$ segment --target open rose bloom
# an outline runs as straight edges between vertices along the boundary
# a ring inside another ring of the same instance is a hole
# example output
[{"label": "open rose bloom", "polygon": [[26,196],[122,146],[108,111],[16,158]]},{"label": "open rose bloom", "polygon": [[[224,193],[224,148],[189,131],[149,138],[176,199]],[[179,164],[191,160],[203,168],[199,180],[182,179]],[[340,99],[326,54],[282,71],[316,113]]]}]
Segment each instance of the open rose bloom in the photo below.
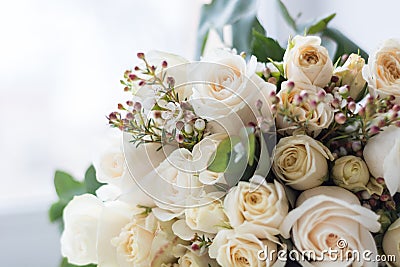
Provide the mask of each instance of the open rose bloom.
[{"label": "open rose bloom", "polygon": [[130,97],[107,117],[110,125],[124,132],[117,141],[110,142],[85,175],[85,182],[74,181],[68,174],[56,173],[56,184],[65,183],[80,196],[71,197],[70,192],[57,187],[61,200],[52,209],[62,206],[64,227],[61,239],[62,254],[69,263],[80,266],[91,264],[101,267],[202,266],[292,266],[294,261],[303,266],[375,266],[385,263],[400,267],[399,237],[400,142],[400,42],[392,39],[386,42],[367,59],[358,54],[350,54],[338,61],[330,55],[318,36],[296,36],[289,40],[278,61],[263,62],[254,55],[239,54],[234,50],[223,49],[211,50],[198,61],[190,61],[179,56],[157,51],[138,53],[138,64],[125,72],[122,82]]}]

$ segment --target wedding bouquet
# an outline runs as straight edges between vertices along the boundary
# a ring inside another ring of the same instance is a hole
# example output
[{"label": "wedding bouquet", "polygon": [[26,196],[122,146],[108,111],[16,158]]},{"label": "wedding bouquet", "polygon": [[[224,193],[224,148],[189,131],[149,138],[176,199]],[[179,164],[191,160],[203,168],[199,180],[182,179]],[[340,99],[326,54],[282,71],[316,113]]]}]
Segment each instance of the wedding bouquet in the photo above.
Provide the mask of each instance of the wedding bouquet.
[{"label": "wedding bouquet", "polygon": [[333,63],[319,36],[307,35],[290,38],[285,50],[276,42],[255,32],[258,50],[256,56],[237,52],[233,49],[220,49],[209,51],[199,61],[191,62],[179,56],[157,51],[137,54],[138,62],[134,68],[125,72],[121,84],[130,97],[106,118],[111,126],[122,130],[121,141],[110,141],[109,147],[86,172],[84,183],[63,172],[56,172],[55,183],[60,200],[52,206],[50,213],[53,220],[63,217],[61,246],[64,264],[99,266],[283,266],[293,264],[308,266],[377,266],[384,263],[400,266],[400,221],[399,217],[400,165],[400,41],[386,40],[366,61],[357,53],[340,55]]}]

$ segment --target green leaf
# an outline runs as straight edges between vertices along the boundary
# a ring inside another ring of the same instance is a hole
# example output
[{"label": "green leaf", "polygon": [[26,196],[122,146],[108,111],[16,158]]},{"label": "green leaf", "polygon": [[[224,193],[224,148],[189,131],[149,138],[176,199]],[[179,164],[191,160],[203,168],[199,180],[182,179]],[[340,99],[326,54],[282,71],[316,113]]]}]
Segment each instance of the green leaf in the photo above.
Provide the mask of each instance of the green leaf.
[{"label": "green leaf", "polygon": [[202,5],[198,32],[196,54],[197,58],[199,58],[203,51],[209,30],[211,29],[215,29],[222,40],[223,38],[222,34],[224,25],[232,25],[243,19],[244,20],[243,24],[235,26],[240,28],[242,32],[234,34],[242,34],[243,39],[247,38],[243,36],[248,36],[248,33],[243,31],[247,31],[250,33],[254,24],[250,22],[252,17],[255,18],[257,13],[257,0],[214,0],[209,4]]},{"label": "green leaf", "polygon": [[215,157],[214,155],[213,160],[209,165],[207,169],[214,172],[225,172],[230,160],[230,155],[234,146],[241,141],[239,137],[228,137],[220,142],[215,153]]},{"label": "green leaf", "polygon": [[282,48],[277,41],[271,38],[267,37],[255,30],[252,31],[253,35],[253,36],[251,48],[251,53],[257,57],[258,61],[263,62],[267,62],[269,57],[270,58],[275,61],[281,61],[286,50]]},{"label": "green leaf", "polygon": [[104,185],[104,184],[97,181],[96,176],[96,171],[93,165],[91,165],[87,170],[85,174],[85,182],[86,192],[91,194],[95,194],[96,190],[101,186]]},{"label": "green leaf", "polygon": [[322,36],[330,39],[334,41],[337,45],[336,51],[334,56],[333,59],[335,61],[344,54],[357,53],[359,52],[360,56],[366,59],[368,58],[368,54],[352,41],[342,33],[338,30],[333,28],[327,28],[322,32]]},{"label": "green leaf", "polygon": [[233,24],[232,25],[232,46],[237,49],[238,52],[242,52],[251,53],[252,35],[252,31],[256,31],[264,35],[265,31],[264,29],[256,17],[253,14],[250,16],[242,19]]},{"label": "green leaf", "polygon": [[50,208],[48,213],[50,222],[54,222],[60,219],[62,219],[63,213],[63,211],[66,205],[66,203],[59,201],[54,203],[53,203],[51,207]]},{"label": "green leaf", "polygon": [[327,17],[322,19],[309,27],[308,26],[307,34],[315,34],[321,32],[326,29],[328,24],[336,15],[336,13],[333,13]]},{"label": "green leaf", "polygon": [[281,0],[277,0],[281,13],[283,17],[287,23],[293,30],[297,31],[297,27],[296,22],[290,14],[288,10],[284,4]]},{"label": "green leaf", "polygon": [[[68,258],[63,258],[60,264],[60,267],[79,267],[78,265],[74,265],[69,263],[67,259]],[[83,267],[97,267],[97,265],[93,264],[87,264],[89,265],[80,266]]]},{"label": "green leaf", "polygon": [[72,176],[64,172],[60,171],[56,171],[54,179],[55,188],[58,196],[59,196],[60,200],[64,202],[68,202],[76,195],[80,195],[85,193],[86,191],[85,186],[84,184],[80,182],[75,180]]}]

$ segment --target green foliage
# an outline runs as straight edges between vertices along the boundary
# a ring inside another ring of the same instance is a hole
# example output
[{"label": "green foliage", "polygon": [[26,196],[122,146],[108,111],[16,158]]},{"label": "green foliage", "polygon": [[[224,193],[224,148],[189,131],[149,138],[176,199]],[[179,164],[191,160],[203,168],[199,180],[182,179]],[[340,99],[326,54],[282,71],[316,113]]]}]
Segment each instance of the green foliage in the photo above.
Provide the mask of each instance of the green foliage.
[{"label": "green foliage", "polygon": [[61,221],[64,209],[67,204],[71,201],[73,197],[77,195],[81,195],[85,193],[95,194],[95,192],[102,184],[97,181],[96,176],[96,172],[93,166],[90,166],[85,173],[85,177],[83,183],[77,180],[69,174],[62,171],[55,171],[54,182],[56,192],[59,198],[59,200],[51,205],[48,213],[49,215],[49,220],[52,222]]},{"label": "green foliage", "polygon": [[296,31],[297,31],[297,25],[295,20],[290,14],[288,10],[284,4],[281,0],[277,0],[280,10],[281,14],[285,20],[288,25],[293,29]]},{"label": "green foliage", "polygon": [[275,61],[281,61],[286,50],[282,48],[277,41],[271,38],[267,37],[263,34],[253,29],[252,34],[251,51],[252,55],[256,56],[258,60],[259,61],[263,62],[267,62],[269,58],[270,58]]},{"label": "green foliage", "polygon": [[264,33],[264,30],[256,18],[257,10],[257,0],[214,0],[209,4],[202,5],[200,20],[198,29],[197,48],[197,58],[199,58],[203,52],[210,29],[214,29],[218,34],[221,39],[223,39],[223,27],[226,25],[232,25],[232,35],[233,47],[239,51],[250,52],[251,33],[253,28],[255,28],[259,31]]},{"label": "green foliage", "polygon": [[236,144],[240,142],[240,139],[237,137],[227,137],[226,139],[222,140],[218,146],[212,161],[210,165],[208,166],[208,170],[215,172],[225,172],[228,166],[232,152],[233,148]]},{"label": "green foliage", "polygon": [[333,13],[327,17],[320,20],[314,24],[309,27],[306,32],[308,34],[316,34],[323,31],[327,28],[328,23],[336,16],[336,13]]}]

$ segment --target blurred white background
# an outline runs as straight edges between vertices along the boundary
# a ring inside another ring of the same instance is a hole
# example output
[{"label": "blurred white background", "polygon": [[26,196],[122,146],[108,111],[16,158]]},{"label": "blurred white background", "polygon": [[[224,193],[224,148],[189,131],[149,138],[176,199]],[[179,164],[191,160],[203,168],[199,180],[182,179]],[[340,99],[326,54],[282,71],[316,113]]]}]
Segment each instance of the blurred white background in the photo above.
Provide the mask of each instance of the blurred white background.
[{"label": "blurred white background", "polygon": [[[57,228],[47,222],[47,208],[56,198],[52,183],[54,170],[61,169],[81,178],[102,144],[115,131],[108,128],[105,115],[114,110],[117,103],[126,99],[119,82],[124,70],[135,66],[136,52],[156,49],[177,53],[190,59],[194,56],[196,33],[201,3],[209,1],[203,0],[171,0],[167,1],[109,0],[16,0],[10,1],[0,0],[0,7],[0,168],[1,172],[0,201],[0,266],[56,266],[60,257]],[[292,15],[302,12],[301,21],[338,12],[331,25],[337,27],[369,53],[383,40],[390,37],[400,38],[398,9],[400,4],[397,0],[368,1],[362,0],[340,0],[332,1],[310,0],[285,0]],[[277,9],[276,0],[260,0],[259,16],[269,35],[278,39],[284,44],[289,32]]]}]

